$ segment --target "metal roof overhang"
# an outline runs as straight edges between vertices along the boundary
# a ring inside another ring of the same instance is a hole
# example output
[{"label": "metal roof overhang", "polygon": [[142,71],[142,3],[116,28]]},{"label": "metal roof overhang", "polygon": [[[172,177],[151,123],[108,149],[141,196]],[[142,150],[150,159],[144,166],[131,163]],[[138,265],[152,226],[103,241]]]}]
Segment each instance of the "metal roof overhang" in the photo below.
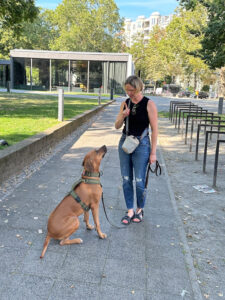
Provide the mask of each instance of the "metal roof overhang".
[{"label": "metal roof overhang", "polygon": [[58,51],[36,50],[15,49],[10,51],[10,55],[13,59],[13,57],[28,58],[51,59],[56,59],[77,60],[102,61],[128,62],[131,55],[128,53],[110,53],[82,52],[76,52]]}]

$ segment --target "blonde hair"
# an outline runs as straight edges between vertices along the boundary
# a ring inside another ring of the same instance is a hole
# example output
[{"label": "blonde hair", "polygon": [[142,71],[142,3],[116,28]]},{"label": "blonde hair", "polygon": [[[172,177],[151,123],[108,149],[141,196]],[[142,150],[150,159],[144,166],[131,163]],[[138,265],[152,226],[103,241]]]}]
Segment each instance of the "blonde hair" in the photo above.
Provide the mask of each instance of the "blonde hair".
[{"label": "blonde hair", "polygon": [[137,92],[139,92],[143,90],[143,85],[144,87],[142,80],[138,77],[134,75],[130,75],[132,76],[129,76],[126,80],[124,85],[126,86],[128,84],[132,86],[132,87],[136,89]]}]

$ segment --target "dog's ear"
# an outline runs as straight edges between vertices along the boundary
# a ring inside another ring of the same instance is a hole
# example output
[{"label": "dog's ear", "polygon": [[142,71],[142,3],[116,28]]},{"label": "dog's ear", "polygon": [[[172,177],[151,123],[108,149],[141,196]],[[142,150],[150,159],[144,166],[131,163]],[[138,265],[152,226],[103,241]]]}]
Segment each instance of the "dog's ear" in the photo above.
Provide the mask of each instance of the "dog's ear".
[{"label": "dog's ear", "polygon": [[89,158],[87,159],[88,158],[84,159],[83,164],[85,170],[89,172],[94,172],[94,168],[92,159]]}]

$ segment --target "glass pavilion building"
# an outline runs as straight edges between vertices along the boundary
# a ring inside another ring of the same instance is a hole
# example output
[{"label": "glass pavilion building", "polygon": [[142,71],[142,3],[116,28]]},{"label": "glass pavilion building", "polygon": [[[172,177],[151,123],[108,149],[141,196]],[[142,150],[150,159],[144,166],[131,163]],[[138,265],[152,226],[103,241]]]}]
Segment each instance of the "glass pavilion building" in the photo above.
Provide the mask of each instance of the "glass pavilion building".
[{"label": "glass pavilion building", "polygon": [[72,91],[97,92],[101,86],[102,88],[102,93],[110,93],[111,89],[116,93],[123,94],[123,85],[127,76],[132,75],[134,70],[133,69],[132,56],[127,53],[105,53],[83,52],[46,51],[44,50],[28,50],[16,49],[10,51],[10,68],[11,88],[15,89],[44,90],[54,91],[59,87],[64,89],[66,91]]}]

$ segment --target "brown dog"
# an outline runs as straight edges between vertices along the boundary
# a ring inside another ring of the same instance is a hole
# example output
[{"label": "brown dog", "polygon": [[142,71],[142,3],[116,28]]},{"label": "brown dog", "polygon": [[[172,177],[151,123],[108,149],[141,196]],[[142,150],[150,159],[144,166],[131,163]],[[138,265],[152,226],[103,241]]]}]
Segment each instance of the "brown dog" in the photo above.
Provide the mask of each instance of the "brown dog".
[{"label": "brown dog", "polygon": [[[78,217],[84,212],[84,221],[88,230],[91,230],[95,227],[90,225],[89,220],[89,214],[88,209],[91,209],[97,232],[100,238],[104,239],[108,236],[100,230],[99,215],[99,204],[102,193],[102,189],[99,178],[100,176],[99,170],[101,161],[107,151],[106,145],[105,145],[97,150],[90,151],[85,157],[83,161],[84,170],[81,178],[77,186],[72,189],[71,193],[64,197],[64,198],[50,215],[48,220],[47,233],[40,259],[44,257],[46,251],[51,238],[61,240],[59,245],[78,244],[83,242],[80,238],[70,239],[69,238],[79,227],[79,221]],[[76,201],[75,196],[78,196]]]}]

